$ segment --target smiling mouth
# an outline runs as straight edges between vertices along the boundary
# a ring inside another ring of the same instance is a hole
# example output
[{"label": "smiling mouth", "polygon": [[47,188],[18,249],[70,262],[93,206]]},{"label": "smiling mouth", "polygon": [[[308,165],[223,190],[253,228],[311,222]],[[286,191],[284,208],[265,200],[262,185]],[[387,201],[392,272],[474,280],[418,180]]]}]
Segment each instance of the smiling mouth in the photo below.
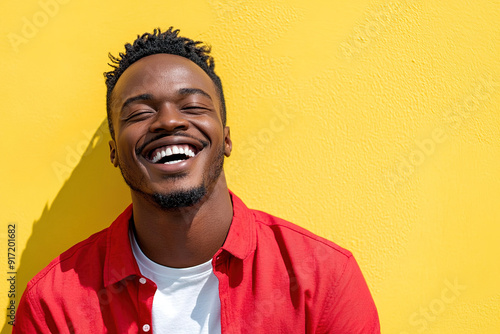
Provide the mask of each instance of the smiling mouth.
[{"label": "smiling mouth", "polygon": [[188,144],[179,144],[177,145],[168,145],[157,148],[150,152],[147,157],[148,161],[155,164],[174,164],[182,162],[194,157],[200,152],[196,147]]}]

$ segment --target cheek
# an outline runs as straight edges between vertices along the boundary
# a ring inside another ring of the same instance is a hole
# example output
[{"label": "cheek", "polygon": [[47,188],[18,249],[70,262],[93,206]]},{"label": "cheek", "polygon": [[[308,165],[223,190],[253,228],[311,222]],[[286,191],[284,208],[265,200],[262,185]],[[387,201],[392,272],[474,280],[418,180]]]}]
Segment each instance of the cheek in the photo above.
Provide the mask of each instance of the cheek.
[{"label": "cheek", "polygon": [[223,141],[224,135],[221,121],[219,119],[209,118],[205,118],[203,119],[199,118],[191,123],[202,133],[205,138],[211,142],[219,142]]},{"label": "cheek", "polygon": [[121,158],[122,159],[126,158],[133,154],[135,151],[135,142],[131,136],[128,136],[127,132],[122,132],[117,138],[117,152]]}]

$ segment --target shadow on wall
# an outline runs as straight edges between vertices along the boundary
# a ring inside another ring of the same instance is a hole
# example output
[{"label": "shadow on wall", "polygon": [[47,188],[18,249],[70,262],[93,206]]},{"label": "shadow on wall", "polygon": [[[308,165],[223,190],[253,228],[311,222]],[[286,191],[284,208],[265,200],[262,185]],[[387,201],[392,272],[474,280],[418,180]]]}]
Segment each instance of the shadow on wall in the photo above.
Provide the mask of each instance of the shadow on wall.
[{"label": "shadow on wall", "polygon": [[[49,263],[53,259],[71,246],[106,227],[121,213],[130,202],[130,192],[119,171],[110,164],[108,143],[110,136],[105,119],[95,133],[80,161],[57,195],[50,208],[45,207],[39,219],[34,223],[32,233],[21,256],[21,263],[17,271],[17,305],[28,281]],[[2,334],[11,333],[13,327],[7,323],[10,319],[6,317],[5,324],[2,330]]]}]

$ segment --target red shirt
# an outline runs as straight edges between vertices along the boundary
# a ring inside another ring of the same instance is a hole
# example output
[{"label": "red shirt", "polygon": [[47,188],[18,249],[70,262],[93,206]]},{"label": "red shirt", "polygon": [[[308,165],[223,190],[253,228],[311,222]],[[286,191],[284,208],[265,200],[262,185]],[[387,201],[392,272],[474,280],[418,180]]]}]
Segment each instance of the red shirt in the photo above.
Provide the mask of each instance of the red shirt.
[{"label": "red shirt", "polygon": [[[231,193],[233,204],[233,220],[224,245],[214,256],[212,261],[214,272],[219,281],[219,293],[221,305],[221,323],[222,333],[360,333],[365,334],[380,333],[377,311],[363,276],[355,260],[350,252],[291,223],[262,212],[248,209],[238,197]],[[142,276],[132,252],[128,232],[132,209],[130,205],[115,221],[111,226],[72,247],[54,260],[30,281],[19,305],[13,333],[152,333],[152,307],[156,286],[153,282]]]}]

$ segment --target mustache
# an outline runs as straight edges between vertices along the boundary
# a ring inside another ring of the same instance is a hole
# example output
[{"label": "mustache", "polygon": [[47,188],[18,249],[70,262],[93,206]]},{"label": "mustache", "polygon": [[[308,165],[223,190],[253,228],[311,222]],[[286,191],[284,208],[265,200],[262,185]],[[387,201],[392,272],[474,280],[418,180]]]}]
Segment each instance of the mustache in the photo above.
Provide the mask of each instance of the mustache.
[{"label": "mustache", "polygon": [[208,147],[209,142],[195,137],[182,132],[177,132],[179,133],[167,134],[160,134],[147,141],[135,150],[136,155],[140,155],[142,153],[146,146],[153,142],[165,137],[172,137],[176,136],[177,137],[184,137],[193,139],[201,143],[201,144],[204,149],[207,145]]}]

